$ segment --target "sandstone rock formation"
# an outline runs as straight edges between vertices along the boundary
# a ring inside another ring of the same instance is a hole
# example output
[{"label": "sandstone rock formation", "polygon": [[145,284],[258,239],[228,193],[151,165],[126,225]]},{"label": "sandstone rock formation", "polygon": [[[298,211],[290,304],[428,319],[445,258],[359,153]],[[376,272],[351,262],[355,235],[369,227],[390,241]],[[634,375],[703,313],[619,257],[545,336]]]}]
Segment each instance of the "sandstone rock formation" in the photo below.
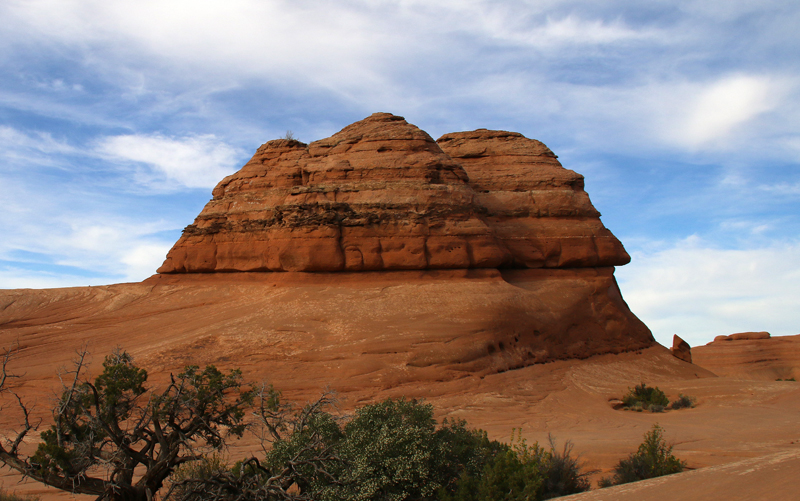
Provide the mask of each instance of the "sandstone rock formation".
[{"label": "sandstone rock formation", "polygon": [[771,337],[767,332],[750,332],[716,337],[714,341],[705,345],[694,347],[692,351],[695,364],[707,369],[718,375],[744,379],[772,381],[779,379],[800,379],[800,335]]},{"label": "sandstone rock formation", "polygon": [[[342,347],[362,353],[389,350],[403,369],[395,375],[385,367],[385,378],[414,380],[434,365],[440,371],[495,372],[553,360],[641,349],[655,344],[650,331],[631,313],[621,296],[612,269],[630,260],[620,242],[603,226],[583,187],[583,176],[563,168],[546,145],[513,132],[480,130],[443,135],[437,144],[428,134],[395,115],[378,112],[325,139],[306,144],[285,139],[266,142],[240,171],[222,180],[213,191],[213,198],[170,251],[154,283],[165,283],[169,276],[179,279],[202,273],[219,275],[220,283],[244,272],[285,272],[299,285],[297,272],[314,272],[304,283],[311,285],[384,281],[409,294],[395,306],[376,300],[369,309],[370,319],[357,317],[355,304],[339,304],[344,316],[315,314],[309,302],[303,315],[336,322],[349,335],[324,348],[324,354],[334,354]],[[427,297],[420,305],[414,292],[419,285],[437,283],[448,277],[452,302]],[[427,312],[431,304],[438,304],[439,318],[423,327],[407,316],[418,307]],[[456,306],[488,282],[493,283],[495,292],[484,296],[467,311]],[[307,332],[315,337],[328,330],[320,324]],[[264,327],[283,320],[279,317],[262,320]],[[396,273],[402,270],[424,272],[413,276]],[[391,338],[376,338],[378,331],[392,333]],[[395,316],[400,310],[407,318],[399,323]],[[281,303],[273,299],[271,310],[278,311]],[[326,336],[310,343],[319,348]],[[340,289],[323,286],[329,295]],[[456,274],[441,275],[448,268]]]},{"label": "sandstone rock formation", "polygon": [[763,331],[756,332],[746,332],[736,333],[729,335],[722,335],[714,337],[714,342],[723,341],[757,340],[760,339],[769,339],[771,336],[769,332]]},{"label": "sandstone rock formation", "polygon": [[686,362],[692,363],[691,347],[686,341],[680,338],[677,334],[673,336],[673,345],[671,349],[671,353],[677,358]]},{"label": "sandstone rock formation", "polygon": [[463,166],[469,178],[469,184],[476,191],[475,204],[484,209],[486,221],[502,243],[512,254],[511,266],[520,268],[617,266],[626,264],[631,260],[621,244],[601,222],[599,213],[592,205],[584,188],[584,179],[582,175],[562,167],[554,153],[541,142],[526,138],[520,133],[480,129],[475,131],[446,134],[437,141],[443,150]]},{"label": "sandstone rock formation", "polygon": [[257,271],[339,271],[470,268],[566,268],[622,265],[630,260],[620,242],[604,227],[583,188],[583,177],[560,166],[554,154],[541,143],[514,133],[484,130],[444,135],[437,144],[429,135],[399,117],[385,113],[377,113],[325,139],[306,144],[292,140],[275,140],[264,144],[240,171],[222,180],[213,191],[213,198],[169,253],[158,273]]}]

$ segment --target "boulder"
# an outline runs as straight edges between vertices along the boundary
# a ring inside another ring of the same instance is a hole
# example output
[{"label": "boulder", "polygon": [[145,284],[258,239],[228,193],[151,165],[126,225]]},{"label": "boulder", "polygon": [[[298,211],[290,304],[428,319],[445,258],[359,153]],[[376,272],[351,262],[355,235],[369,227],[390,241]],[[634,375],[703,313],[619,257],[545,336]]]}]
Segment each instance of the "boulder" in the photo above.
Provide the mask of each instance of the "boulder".
[{"label": "boulder", "polygon": [[671,349],[671,353],[677,358],[686,362],[692,363],[692,359],[691,346],[684,340],[676,334],[673,337],[673,345]]}]

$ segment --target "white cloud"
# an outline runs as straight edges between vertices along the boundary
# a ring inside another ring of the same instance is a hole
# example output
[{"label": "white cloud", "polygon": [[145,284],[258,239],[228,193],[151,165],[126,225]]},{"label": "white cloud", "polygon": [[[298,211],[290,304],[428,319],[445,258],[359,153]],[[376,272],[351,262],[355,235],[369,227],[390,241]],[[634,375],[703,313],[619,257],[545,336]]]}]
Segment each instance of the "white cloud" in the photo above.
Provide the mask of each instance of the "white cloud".
[{"label": "white cloud", "polygon": [[155,273],[158,267],[160,267],[172,245],[170,244],[150,244],[144,243],[135,247],[122,255],[120,259],[121,263],[125,265],[125,276],[128,281],[139,281]]},{"label": "white cloud", "polygon": [[78,275],[72,275],[62,272],[50,272],[39,270],[34,270],[16,267],[0,267],[0,289],[15,289],[26,288],[39,289],[99,285],[109,285],[108,277],[89,277]]},{"label": "white cloud", "polygon": [[800,195],[800,182],[796,183],[780,183],[769,185],[759,185],[758,189],[763,191],[770,192],[782,195]]},{"label": "white cloud", "polygon": [[10,239],[0,245],[0,259],[10,262],[0,268],[0,288],[31,287],[60,287],[76,285],[91,285],[143,280],[154,273],[161,264],[173,242],[166,242],[152,235],[163,228],[163,223],[136,223],[97,217],[94,221],[86,222],[71,220],[67,215],[55,218],[31,223],[32,228],[27,231],[10,228],[13,232]]},{"label": "white cloud", "polygon": [[53,138],[50,133],[38,131],[26,132],[4,125],[0,125],[0,158],[4,160],[6,169],[10,163],[27,167],[33,164],[53,166],[60,165],[60,160],[63,155],[73,155],[79,153],[78,150],[64,141]]},{"label": "white cloud", "polygon": [[619,19],[609,22],[598,19],[583,19],[574,15],[569,15],[561,18],[552,18],[548,16],[544,25],[523,37],[515,37],[535,46],[559,46],[564,44],[587,45],[601,45],[638,40],[651,39],[658,35],[657,31],[649,29],[636,30],[630,27]]},{"label": "white cloud", "polygon": [[[541,97],[555,96],[559,104],[557,111],[553,110],[553,122],[566,124],[562,134],[574,136],[583,149],[603,150],[615,153],[638,151],[653,155],[654,151],[680,151],[691,154],[708,155],[709,162],[716,162],[730,154],[736,154],[738,159],[781,159],[785,161],[797,161],[800,142],[785,137],[785,130],[790,130],[797,121],[796,111],[798,80],[777,75],[738,75],[720,77],[710,82],[683,78],[664,80],[650,79],[630,85],[599,86],[570,84],[528,80],[524,84],[537,99],[527,103],[519,102],[519,109],[529,113],[549,112],[551,107],[540,105]],[[502,82],[502,75],[496,81]]]},{"label": "white cloud", "polygon": [[145,185],[168,190],[175,187],[169,183],[178,183],[181,187],[196,188],[206,188],[215,186],[223,177],[239,169],[237,164],[238,152],[212,135],[208,135],[180,138],[174,138],[157,135],[135,135],[108,136],[99,141],[96,151],[109,161],[130,162],[147,167],[138,171],[137,181]]},{"label": "white cloud", "polygon": [[642,252],[632,252],[632,263],[616,270],[624,297],[634,313],[650,327],[659,342],[667,346],[671,345],[672,335],[677,334],[693,345],[704,344],[713,340],[714,336],[745,331],[768,331],[775,335],[790,335],[800,333],[800,310],[797,306],[797,299],[800,295],[800,243],[776,244],[770,247],[735,250],[715,249],[697,237],[691,237],[661,250]]},{"label": "white cloud", "polygon": [[161,77],[194,78],[203,82],[235,82],[254,77],[290,87],[306,86],[323,88],[352,100],[408,93],[396,79],[405,68],[435,68],[439,62],[453,57],[471,62],[475,55],[469,52],[488,43],[522,48],[551,49],[610,44],[650,39],[658,32],[650,28],[637,29],[620,19],[604,20],[599,12],[596,16],[574,14],[564,2],[500,2],[494,1],[428,2],[385,0],[360,0],[319,5],[312,2],[231,0],[224,4],[189,0],[147,0],[110,2],[94,0],[31,0],[0,8],[0,16],[13,20],[8,36],[17,41],[64,44],[85,51],[87,64],[104,66],[156,68]]},{"label": "white cloud", "polygon": [[762,113],[769,111],[779,103],[777,84],[768,78],[745,75],[739,75],[722,79],[699,91],[697,97],[691,101],[685,125],[679,130],[682,141],[696,147],[724,137],[735,127],[745,123]]},{"label": "white cloud", "polygon": [[27,287],[56,287],[137,281],[152,275],[165,257],[174,237],[165,236],[163,232],[170,230],[177,237],[175,229],[186,223],[167,220],[146,220],[138,214],[117,214],[101,200],[79,200],[87,193],[58,194],[49,186],[30,186],[18,179],[2,178],[3,186],[7,191],[4,206],[11,206],[13,210],[0,211],[0,226],[4,231],[0,244],[0,279],[0,288]]}]

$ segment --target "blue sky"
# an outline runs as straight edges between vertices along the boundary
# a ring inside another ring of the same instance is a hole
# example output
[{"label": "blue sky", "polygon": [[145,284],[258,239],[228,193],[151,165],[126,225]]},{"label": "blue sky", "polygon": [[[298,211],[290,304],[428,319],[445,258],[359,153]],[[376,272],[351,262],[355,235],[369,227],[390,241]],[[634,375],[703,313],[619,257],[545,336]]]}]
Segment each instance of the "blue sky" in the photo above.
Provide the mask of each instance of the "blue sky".
[{"label": "blue sky", "polygon": [[174,241],[207,202],[215,182],[242,166],[259,145],[290,130],[306,143],[324,137],[378,110],[399,114],[436,137],[447,132],[485,128],[517,131],[550,145],[566,167],[586,175],[586,187],[603,220],[631,252],[634,262],[616,271],[625,299],[664,345],[677,333],[694,345],[708,342],[716,335],[749,330],[767,330],[778,336],[800,333],[800,33],[800,4],[793,1],[745,0],[655,1],[392,0],[292,1],[269,0],[185,1],[3,0],[0,6],[0,180],[2,195],[0,258],[0,288],[81,286],[142,280],[153,273]]}]

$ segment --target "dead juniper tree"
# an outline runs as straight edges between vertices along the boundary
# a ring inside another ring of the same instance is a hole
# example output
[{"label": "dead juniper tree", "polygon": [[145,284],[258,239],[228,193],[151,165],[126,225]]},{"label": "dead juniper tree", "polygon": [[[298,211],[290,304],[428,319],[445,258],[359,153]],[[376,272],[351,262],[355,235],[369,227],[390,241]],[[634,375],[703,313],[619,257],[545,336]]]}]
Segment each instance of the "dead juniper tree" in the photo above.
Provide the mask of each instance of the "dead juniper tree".
[{"label": "dead juniper tree", "polygon": [[7,349],[3,356],[0,392],[13,396],[23,416],[22,428],[15,437],[0,445],[0,462],[26,476],[43,483],[69,492],[96,495],[98,500],[119,501],[150,501],[176,467],[184,463],[199,459],[203,450],[222,448],[228,435],[241,436],[245,429],[243,421],[245,409],[252,404],[253,392],[242,388],[242,375],[237,369],[224,373],[210,365],[204,368],[189,366],[178,375],[171,375],[167,388],[160,392],[151,391],[146,385],[148,372],[136,366],[128,353],[118,350],[105,358],[102,372],[91,382],[85,377],[87,351],[79,352],[68,382],[62,380],[63,390],[53,410],[53,424],[41,434],[41,441],[33,455],[27,456],[19,450],[25,437],[38,427],[30,422],[28,408],[8,384],[15,376],[8,367],[16,352]]}]

